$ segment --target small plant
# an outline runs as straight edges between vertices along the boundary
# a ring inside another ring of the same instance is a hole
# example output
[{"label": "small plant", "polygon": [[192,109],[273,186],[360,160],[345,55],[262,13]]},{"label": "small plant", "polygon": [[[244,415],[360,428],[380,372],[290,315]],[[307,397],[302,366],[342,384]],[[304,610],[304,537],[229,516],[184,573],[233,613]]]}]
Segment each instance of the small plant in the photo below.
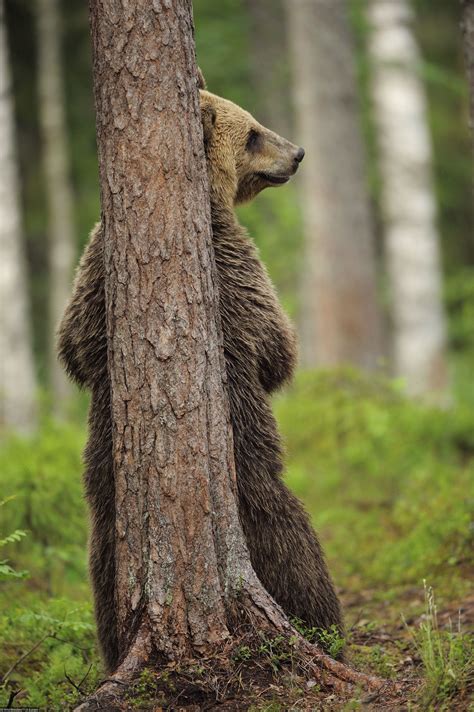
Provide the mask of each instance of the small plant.
[{"label": "small plant", "polygon": [[[157,691],[157,684],[159,676],[152,670],[145,668],[140,674],[139,678],[134,685],[128,695],[128,703],[132,709],[149,709],[151,702],[156,703],[162,699],[162,694]],[[168,682],[168,677],[166,672],[166,682]],[[159,677],[163,680],[163,676]]]},{"label": "small plant", "polygon": [[238,647],[233,655],[234,661],[239,662],[243,662],[251,659],[252,655],[252,650],[247,646],[243,645]]},{"label": "small plant", "polygon": [[324,629],[312,627],[308,627],[299,618],[295,618],[290,621],[294,628],[305,638],[310,642],[320,644],[329,654],[332,658],[337,658],[345,646],[345,639],[341,636],[340,632],[334,624],[328,629]]},{"label": "small plant", "polygon": [[425,683],[422,694],[427,704],[438,703],[448,700],[462,692],[468,681],[469,672],[474,666],[474,642],[467,634],[462,632],[459,619],[456,628],[451,625],[449,630],[443,630],[439,627],[437,611],[433,589],[424,582],[426,611],[421,620],[418,631],[414,633],[409,629],[411,635],[425,670]]},{"label": "small plant", "polygon": [[[8,559],[0,560],[0,579],[11,578],[23,578],[28,575],[28,571],[15,571],[8,563]],[[17,543],[27,535],[26,531],[21,529],[17,529],[4,538],[0,540],[0,549],[9,544]],[[0,502],[0,507],[3,507],[7,502],[12,500],[15,497],[10,497]]]},{"label": "small plant", "polygon": [[268,658],[270,665],[275,673],[279,672],[284,664],[292,661],[293,654],[290,648],[292,641],[281,635],[279,635],[271,638],[262,637],[262,642],[258,648],[258,652]]}]

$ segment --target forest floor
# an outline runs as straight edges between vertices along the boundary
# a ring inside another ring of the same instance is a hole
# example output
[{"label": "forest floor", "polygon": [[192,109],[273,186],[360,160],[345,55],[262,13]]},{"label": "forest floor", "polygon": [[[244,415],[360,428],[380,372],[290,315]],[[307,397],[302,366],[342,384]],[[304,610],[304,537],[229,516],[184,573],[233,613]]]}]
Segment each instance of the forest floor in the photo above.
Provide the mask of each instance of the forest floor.
[{"label": "forest floor", "polygon": [[[356,710],[430,710],[452,712],[474,710],[474,545],[474,390],[466,380],[466,403],[446,412],[411,403],[401,395],[396,385],[369,380],[350,372],[299,375],[293,389],[276,401],[276,412],[287,448],[287,483],[304,502],[323,544],[344,607],[347,633],[346,659],[356,669],[399,684],[396,696],[389,685],[376,696],[353,688],[345,697],[320,687],[301,666],[291,647],[279,640],[244,640],[225,655],[143,674],[130,694],[127,710],[179,711],[218,710],[261,712]],[[45,710],[71,710],[99,684],[104,675],[99,660],[85,564],[86,522],[80,477],[85,415],[81,410],[76,424],[46,423],[34,442],[13,441],[0,452],[3,497],[16,496],[2,508],[1,538],[20,528],[28,533],[2,548],[0,559],[7,559],[17,572],[26,569],[29,576],[0,580],[0,708],[27,707]],[[329,632],[326,640],[337,653],[342,641]],[[315,632],[302,631],[310,640]]]},{"label": "forest floor", "polygon": [[[156,712],[196,712],[218,710],[233,712],[313,712],[360,710],[466,711],[474,709],[474,645],[468,631],[474,631],[474,594],[446,599],[435,615],[422,589],[414,587],[397,590],[396,597],[381,597],[379,589],[341,592],[347,627],[346,662],[357,670],[375,675],[389,682],[379,693],[372,694],[362,689],[348,690],[347,695],[335,694],[329,689],[322,689],[300,665],[297,658],[283,641],[257,638],[250,644],[248,639],[212,659],[189,661],[185,665],[172,664],[156,672],[146,670],[127,695],[125,704],[116,710],[146,710]],[[88,654],[85,681],[80,669],[75,670],[73,658],[44,646],[32,651],[24,661],[25,643],[11,641],[2,651],[11,663],[18,662],[18,667],[0,690],[0,702],[5,708],[30,705],[26,687],[36,679],[36,686],[50,697],[46,704],[37,706],[43,710],[70,710],[95,689],[102,676],[96,650]],[[56,667],[55,694],[48,690],[52,670]],[[390,681],[398,683],[397,693],[390,688]],[[31,639],[42,640],[39,629]],[[51,632],[61,641],[62,633]],[[48,624],[56,620],[52,615]]]},{"label": "forest floor", "polygon": [[[303,670],[280,641],[262,641],[253,650],[236,648],[231,658],[231,669],[227,662],[218,661],[189,665],[184,668],[173,667],[155,676],[148,673],[130,695],[130,709],[151,709],[155,711],[192,712],[223,710],[230,712],[266,712],[346,710],[427,710],[466,711],[474,708],[474,675],[472,649],[458,650],[457,656],[439,648],[458,626],[466,630],[474,630],[474,595],[461,601],[453,601],[437,613],[437,629],[430,627],[431,649],[416,633],[429,623],[430,612],[423,612],[426,602],[418,589],[407,589],[401,596],[407,611],[413,611],[405,621],[399,619],[388,603],[373,603],[371,590],[344,597],[346,616],[349,627],[348,637],[347,662],[359,670],[387,679],[388,683],[378,694],[361,690],[348,691],[345,697],[323,689]],[[450,656],[452,668],[446,677],[442,668]],[[390,681],[398,683],[396,692],[391,688]],[[465,675],[461,685],[459,677],[462,667]]]}]

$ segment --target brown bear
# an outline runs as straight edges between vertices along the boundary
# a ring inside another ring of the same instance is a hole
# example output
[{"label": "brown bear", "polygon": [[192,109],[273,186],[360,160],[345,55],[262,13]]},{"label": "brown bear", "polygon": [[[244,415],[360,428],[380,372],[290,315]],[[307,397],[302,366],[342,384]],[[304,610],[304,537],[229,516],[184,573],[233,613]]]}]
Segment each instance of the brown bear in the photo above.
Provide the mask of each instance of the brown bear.
[{"label": "brown bear", "polygon": [[[274,288],[251,240],[236,218],[235,205],[251,199],[266,187],[283,185],[296,171],[305,151],[260,125],[249,113],[231,102],[207,92],[200,77],[200,93],[204,140],[209,178],[213,236],[235,452],[240,517],[253,566],[262,583],[289,616],[300,618],[307,627],[342,630],[341,608],[317,538],[301,505],[282,481],[282,449],[268,395],[291,377],[296,362],[296,345],[294,332],[278,301]],[[93,231],[78,269],[70,302],[66,309],[59,331],[59,355],[68,373],[82,386],[90,388],[92,392],[89,420],[89,438],[85,454],[85,489],[91,513],[90,564],[99,640],[107,669],[112,671],[119,661],[115,628],[114,587],[115,576],[114,487],[105,312],[102,230],[99,224]]]}]

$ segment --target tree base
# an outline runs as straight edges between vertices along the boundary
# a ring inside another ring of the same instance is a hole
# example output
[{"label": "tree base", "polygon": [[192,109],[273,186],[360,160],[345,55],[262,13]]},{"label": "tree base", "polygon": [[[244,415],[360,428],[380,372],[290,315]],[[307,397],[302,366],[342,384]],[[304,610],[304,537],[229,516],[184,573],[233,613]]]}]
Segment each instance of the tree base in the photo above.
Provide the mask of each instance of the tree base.
[{"label": "tree base", "polygon": [[385,709],[399,700],[403,692],[401,685],[355,671],[347,665],[334,660],[298,635],[269,634],[261,631],[257,633],[248,631],[223,645],[213,655],[171,662],[148,664],[135,670],[123,666],[100,686],[95,694],[77,707],[76,712],[143,710],[247,710],[251,706],[278,704],[283,709],[337,709],[343,701],[358,700]]}]

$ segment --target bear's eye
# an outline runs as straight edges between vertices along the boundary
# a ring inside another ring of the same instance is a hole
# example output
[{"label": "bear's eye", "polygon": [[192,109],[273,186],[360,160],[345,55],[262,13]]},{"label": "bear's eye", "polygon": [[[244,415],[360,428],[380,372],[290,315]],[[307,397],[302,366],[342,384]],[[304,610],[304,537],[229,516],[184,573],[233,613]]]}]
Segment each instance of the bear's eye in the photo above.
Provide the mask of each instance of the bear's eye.
[{"label": "bear's eye", "polygon": [[257,151],[261,146],[262,141],[262,137],[260,133],[254,129],[250,129],[249,133],[247,138],[246,149],[253,152]]}]

